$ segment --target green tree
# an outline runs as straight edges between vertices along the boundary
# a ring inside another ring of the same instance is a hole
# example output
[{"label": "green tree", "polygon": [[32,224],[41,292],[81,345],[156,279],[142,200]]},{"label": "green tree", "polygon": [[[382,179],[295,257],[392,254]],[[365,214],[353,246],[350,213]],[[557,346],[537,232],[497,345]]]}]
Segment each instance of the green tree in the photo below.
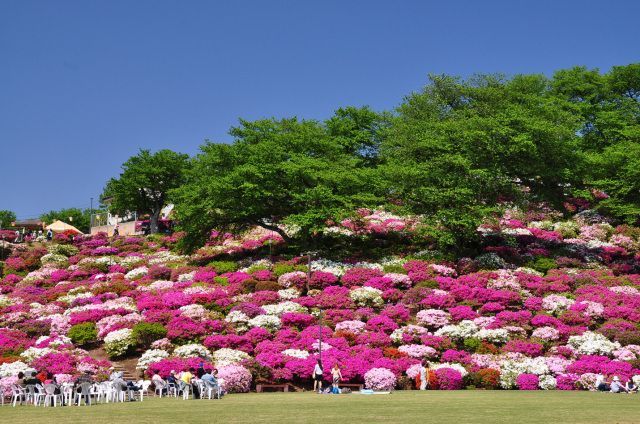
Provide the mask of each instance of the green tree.
[{"label": "green tree", "polygon": [[16,220],[16,216],[14,212],[9,210],[0,210],[0,228],[5,228],[11,226],[14,221]]},{"label": "green tree", "polygon": [[638,154],[640,150],[640,64],[632,64],[624,66],[614,66],[608,73],[602,74],[596,69],[590,70],[584,67],[577,67],[556,72],[553,78],[552,85],[554,93],[573,104],[580,120],[579,137],[579,147],[587,158],[583,172],[586,186],[604,191],[609,197],[596,206],[601,210],[628,223],[637,223],[640,215],[640,186],[638,169],[639,163]]},{"label": "green tree", "polygon": [[150,215],[150,233],[158,233],[158,222],[162,208],[167,204],[169,190],[179,187],[185,180],[185,173],[190,163],[188,155],[164,149],[152,154],[149,150],[141,150],[139,154],[128,159],[122,166],[122,172],[119,177],[110,179],[103,190],[102,200],[110,199],[109,208],[113,213],[124,214],[131,212]]},{"label": "green tree", "polygon": [[90,216],[91,212],[90,209],[68,208],[59,210],[55,211],[53,210],[41,215],[40,218],[44,223],[49,224],[57,220],[62,221],[74,226],[84,233],[90,233]]},{"label": "green tree", "polygon": [[423,91],[408,96],[398,109],[398,115],[382,146],[384,164],[383,171],[391,194],[409,211],[425,215],[428,235],[437,237],[442,244],[462,247],[474,238],[476,225],[503,200],[519,201],[527,191],[527,198],[560,202],[565,184],[580,184],[580,176],[573,171],[582,160],[577,147],[577,120],[571,103],[552,94],[548,79],[539,75],[522,75],[507,79],[500,76],[485,75],[474,77],[466,81],[447,76],[431,76],[430,81]]},{"label": "green tree", "polygon": [[[327,125],[314,121],[295,119],[244,121],[229,132],[236,138],[232,144],[220,144],[208,143],[202,147],[189,174],[189,182],[172,193],[178,219],[188,235],[186,241],[192,247],[202,242],[210,229],[239,231],[256,225],[277,232],[286,240],[296,239],[307,241],[326,225],[327,220],[353,213],[357,207],[376,205],[381,199],[375,194],[379,186],[375,169],[365,165],[373,159],[373,155],[365,151],[373,142],[374,136],[363,135],[358,142],[352,142],[346,133],[357,131],[371,134],[371,119],[364,124],[339,122],[338,116]],[[358,112],[353,108],[345,119],[351,121]]]}]

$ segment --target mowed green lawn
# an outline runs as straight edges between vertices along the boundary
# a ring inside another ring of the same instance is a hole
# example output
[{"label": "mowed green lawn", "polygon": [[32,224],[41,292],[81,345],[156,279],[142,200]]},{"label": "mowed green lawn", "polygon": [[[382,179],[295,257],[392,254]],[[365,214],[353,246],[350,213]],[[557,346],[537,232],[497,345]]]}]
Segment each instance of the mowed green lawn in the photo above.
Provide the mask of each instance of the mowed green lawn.
[{"label": "mowed green lawn", "polygon": [[530,423],[640,423],[640,395],[619,395],[604,393],[550,391],[527,392],[519,391],[406,391],[387,395],[318,395],[311,392],[299,393],[272,393],[228,395],[221,400],[183,400],[170,398],[148,399],[141,403],[100,404],[92,406],[47,408],[28,406],[11,407],[6,405],[0,408],[0,423],[88,423],[92,424],[109,423],[291,423],[323,422],[342,423],[437,423],[442,424],[497,423],[523,424]]}]

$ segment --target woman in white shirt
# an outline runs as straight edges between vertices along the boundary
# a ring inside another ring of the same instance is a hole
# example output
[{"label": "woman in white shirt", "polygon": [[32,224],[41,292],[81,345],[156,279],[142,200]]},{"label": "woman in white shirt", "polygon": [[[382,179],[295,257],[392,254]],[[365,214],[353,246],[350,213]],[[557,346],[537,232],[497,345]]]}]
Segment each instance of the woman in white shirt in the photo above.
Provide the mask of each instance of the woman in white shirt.
[{"label": "woman in white shirt", "polygon": [[322,363],[320,359],[318,359],[313,372],[312,378],[314,382],[314,390],[321,394],[322,388],[323,372]]}]

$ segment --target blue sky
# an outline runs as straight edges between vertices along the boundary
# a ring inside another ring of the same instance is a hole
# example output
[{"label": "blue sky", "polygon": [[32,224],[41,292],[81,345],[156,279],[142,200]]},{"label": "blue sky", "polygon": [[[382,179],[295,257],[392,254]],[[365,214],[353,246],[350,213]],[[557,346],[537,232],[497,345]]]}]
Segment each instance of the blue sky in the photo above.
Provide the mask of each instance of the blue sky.
[{"label": "blue sky", "polygon": [[326,119],[338,106],[369,105],[376,109],[392,109],[405,95],[424,86],[428,72],[467,76],[474,73],[551,73],[555,70],[581,64],[606,70],[612,66],[638,62],[640,1],[488,1],[301,1],[222,1],[6,0],[0,2],[0,148],[2,176],[0,183],[0,209],[12,209],[21,217],[34,217],[47,210],[68,207],[89,207],[90,197],[97,199],[107,179],[118,174],[120,164],[140,148],[157,149],[166,148],[194,154],[203,140],[229,141],[228,130],[239,118],[292,117]]}]

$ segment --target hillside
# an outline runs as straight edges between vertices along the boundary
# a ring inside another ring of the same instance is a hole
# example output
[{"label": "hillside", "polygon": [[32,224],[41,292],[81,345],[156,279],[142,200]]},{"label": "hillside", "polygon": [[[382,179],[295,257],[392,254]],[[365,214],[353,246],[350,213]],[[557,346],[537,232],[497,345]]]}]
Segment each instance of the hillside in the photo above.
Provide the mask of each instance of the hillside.
[{"label": "hillside", "polygon": [[330,381],[330,367],[339,362],[345,381],[362,382],[375,389],[412,387],[421,359],[431,361],[431,386],[449,390],[466,387],[575,390],[592,387],[596,374],[617,375],[624,380],[640,374],[640,228],[610,225],[596,213],[580,213],[567,220],[551,210],[521,212],[512,209],[503,218],[481,225],[484,252],[474,258],[450,258],[436,252],[411,249],[412,220],[378,213],[367,214],[362,227],[345,221],[330,231],[354,238],[373,234],[393,256],[367,260],[367,251],[338,259],[336,251],[322,251],[312,260],[309,281],[306,255],[281,248],[284,242],[277,233],[257,229],[236,237],[228,235],[214,239],[192,255],[180,255],[174,248],[181,235],[107,238],[104,234],[72,240],[62,235],[52,242],[16,245],[4,265],[0,299],[0,385],[7,388],[18,371],[29,367],[58,374],[61,381],[87,369],[104,378],[111,363],[90,356],[88,352],[106,351],[113,361],[131,363],[135,357],[140,372],[165,374],[204,362],[216,365],[231,391],[243,392],[260,382],[288,382],[306,388],[321,347],[326,381]]}]

